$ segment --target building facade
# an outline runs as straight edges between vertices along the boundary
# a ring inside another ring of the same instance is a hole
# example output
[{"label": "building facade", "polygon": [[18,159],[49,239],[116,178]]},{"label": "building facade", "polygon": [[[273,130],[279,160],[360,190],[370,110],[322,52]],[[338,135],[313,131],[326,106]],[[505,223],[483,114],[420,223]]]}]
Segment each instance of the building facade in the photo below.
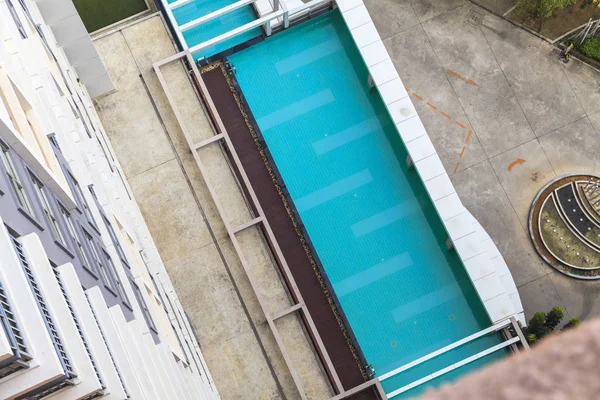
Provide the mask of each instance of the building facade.
[{"label": "building facade", "polygon": [[0,0],[0,324],[0,399],[89,399],[94,398],[127,399],[215,399],[219,397],[197,342],[158,253],[94,109],[90,95],[101,95],[114,88],[88,36],[77,33],[82,24],[70,1]]}]

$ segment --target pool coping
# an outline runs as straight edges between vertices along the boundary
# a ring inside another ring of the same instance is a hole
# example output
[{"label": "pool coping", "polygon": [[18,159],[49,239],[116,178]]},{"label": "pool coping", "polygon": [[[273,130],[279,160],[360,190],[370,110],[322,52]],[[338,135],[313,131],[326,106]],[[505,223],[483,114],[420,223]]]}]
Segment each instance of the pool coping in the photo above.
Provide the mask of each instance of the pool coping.
[{"label": "pool coping", "polygon": [[482,226],[463,205],[448,175],[445,170],[432,142],[422,123],[405,87],[365,5],[363,0],[334,0],[344,20],[369,72],[369,83],[378,90],[388,112],[409,154],[409,164],[415,168],[424,184],[426,190],[449,236],[449,246],[457,252],[490,319],[493,324],[513,316],[525,325],[524,311],[515,282],[505,261],[495,244]]}]

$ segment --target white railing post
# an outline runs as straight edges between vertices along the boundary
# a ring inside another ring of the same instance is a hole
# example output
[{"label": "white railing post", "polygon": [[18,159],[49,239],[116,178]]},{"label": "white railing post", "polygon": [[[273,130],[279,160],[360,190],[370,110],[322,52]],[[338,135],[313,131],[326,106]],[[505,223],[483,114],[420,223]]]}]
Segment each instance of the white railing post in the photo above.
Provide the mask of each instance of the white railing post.
[{"label": "white railing post", "polygon": [[265,23],[265,31],[267,36],[271,36],[272,32],[271,20],[270,22],[270,20]]},{"label": "white railing post", "polygon": [[283,15],[283,25],[284,29],[290,28],[289,27],[289,12],[286,10]]}]

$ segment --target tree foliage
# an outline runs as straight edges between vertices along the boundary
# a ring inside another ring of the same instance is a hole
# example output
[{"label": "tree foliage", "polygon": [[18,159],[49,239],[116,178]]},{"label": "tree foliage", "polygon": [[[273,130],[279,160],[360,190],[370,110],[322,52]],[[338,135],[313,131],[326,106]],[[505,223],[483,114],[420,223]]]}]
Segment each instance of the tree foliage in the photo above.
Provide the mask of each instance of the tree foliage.
[{"label": "tree foliage", "polygon": [[523,328],[523,332],[527,339],[528,343],[532,344],[543,338],[547,334],[555,330],[564,316],[563,310],[559,307],[555,307],[547,313],[542,312],[538,312],[531,318],[527,327]]},{"label": "tree foliage", "polygon": [[[518,0],[518,2],[515,10],[516,14],[522,16],[529,15],[542,19],[551,17],[555,11],[565,8],[575,3],[575,0]],[[592,1],[600,1],[600,0],[589,0]]]},{"label": "tree foliage", "polygon": [[582,322],[577,318],[571,318],[567,324],[563,327],[563,331],[577,326]]}]

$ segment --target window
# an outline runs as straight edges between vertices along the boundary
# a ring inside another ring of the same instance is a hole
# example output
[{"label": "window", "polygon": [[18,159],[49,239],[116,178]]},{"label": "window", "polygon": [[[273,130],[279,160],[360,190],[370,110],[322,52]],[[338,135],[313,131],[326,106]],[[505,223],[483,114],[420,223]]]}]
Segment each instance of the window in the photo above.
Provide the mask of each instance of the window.
[{"label": "window", "polygon": [[125,264],[130,269],[129,264],[125,255],[123,248],[122,248],[114,230],[111,224],[106,217],[103,216],[103,219],[110,237],[120,258],[124,265]]},{"label": "window", "polygon": [[91,235],[84,231],[84,235],[85,235],[90,252],[102,279],[105,286],[109,289],[114,292],[115,290],[114,286],[106,270],[106,267],[100,257],[95,244]]},{"label": "window", "polygon": [[117,291],[121,298],[123,302],[127,304],[129,303],[128,298],[122,285],[122,283],[118,277],[117,270],[116,272],[115,266],[110,256],[107,252],[103,250],[103,254],[106,261],[108,270],[117,286]]},{"label": "window", "polygon": [[2,157],[2,161],[11,186],[12,186],[18,202],[21,207],[30,214],[33,215],[33,213],[29,202],[20,179],[17,173],[10,153],[8,148],[0,144],[0,156]]},{"label": "window", "polygon": [[49,140],[52,145],[60,152],[62,152],[59,145],[58,141],[55,135],[53,134],[49,136]]},{"label": "window", "polygon": [[158,333],[155,325],[152,318],[149,310],[146,305],[141,292],[138,286],[135,282],[131,281],[131,284],[134,290],[134,293],[141,309],[145,320],[148,326],[153,332]]},{"label": "window", "polygon": [[16,26],[20,33],[23,39],[27,38],[27,34],[24,27],[21,22],[16,10],[13,4],[12,5],[12,0],[7,0],[7,5],[10,13],[14,21]]},{"label": "window", "polygon": [[70,214],[62,205],[58,205],[62,214],[68,229],[69,235],[71,238],[74,247],[81,260],[85,267],[91,268],[89,261],[86,255],[82,244]]},{"label": "window", "polygon": [[43,184],[36,178],[33,175],[31,176],[38,199],[43,210],[46,218],[56,239],[58,239],[61,243],[65,243],[64,238],[61,232],[56,218],[49,203],[48,198],[45,192]]},{"label": "window", "polygon": [[76,196],[79,200],[80,206],[82,207],[83,211],[87,218],[89,223],[93,225],[93,220],[94,222],[93,216],[83,193],[79,184],[75,178],[69,173],[74,189],[76,193]]}]

